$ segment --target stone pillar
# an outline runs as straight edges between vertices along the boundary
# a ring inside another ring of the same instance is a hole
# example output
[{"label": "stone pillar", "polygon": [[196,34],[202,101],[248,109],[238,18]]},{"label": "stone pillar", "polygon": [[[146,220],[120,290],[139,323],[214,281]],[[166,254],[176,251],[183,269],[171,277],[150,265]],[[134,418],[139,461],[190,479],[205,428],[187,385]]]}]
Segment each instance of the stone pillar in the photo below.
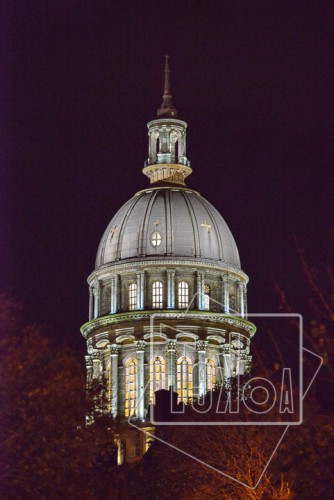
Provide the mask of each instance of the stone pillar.
[{"label": "stone pillar", "polygon": [[244,316],[242,317],[247,318],[247,287],[245,282],[243,285],[243,298]]},{"label": "stone pillar", "polygon": [[92,370],[93,379],[99,379],[100,375],[100,369],[101,363],[100,358],[97,354],[93,354],[92,356],[93,372]]},{"label": "stone pillar", "polygon": [[250,355],[246,355],[245,358],[245,374],[246,374],[250,373],[252,361],[252,356]]},{"label": "stone pillar", "polygon": [[246,371],[247,355],[244,353],[239,353],[237,360],[238,372],[237,374],[240,375],[245,375]]},{"label": "stone pillar", "polygon": [[145,420],[144,396],[144,357],[146,341],[138,341],[134,344],[136,345],[137,365],[137,418],[141,420]]},{"label": "stone pillar", "polygon": [[117,417],[118,409],[118,363],[119,345],[113,344],[108,346],[110,355],[110,368],[111,372],[110,377],[110,405],[111,415],[115,418]]},{"label": "stone pillar", "polygon": [[239,295],[240,313],[241,317],[243,318],[245,317],[244,300],[244,289],[245,287],[243,282],[239,282]]},{"label": "stone pillar", "polygon": [[97,280],[95,285],[94,288],[94,318],[96,318],[99,316],[100,298],[100,284],[98,280]]},{"label": "stone pillar", "polygon": [[196,347],[198,355],[198,397],[203,397],[206,393],[206,363],[205,365],[206,359],[205,361],[206,355],[206,347],[208,342],[200,340],[196,342]]},{"label": "stone pillar", "polygon": [[173,269],[167,269],[167,308],[170,309],[175,309],[175,270]]},{"label": "stone pillar", "polygon": [[117,300],[118,296],[118,275],[116,274],[111,277],[111,287],[110,306],[110,314],[113,314],[117,312],[118,306]]},{"label": "stone pillar", "polygon": [[85,357],[86,367],[86,379],[87,387],[91,381],[93,377],[93,363],[92,359],[90,355],[86,355]]},{"label": "stone pillar", "polygon": [[225,314],[229,314],[229,283],[228,276],[226,275],[223,276],[223,280],[224,288],[223,286],[224,292],[224,310]]},{"label": "stone pillar", "polygon": [[143,310],[144,308],[144,271],[138,271],[137,274],[137,309],[139,310]]},{"label": "stone pillar", "polygon": [[173,391],[176,391],[176,341],[170,340],[172,341],[168,341],[167,346],[167,385],[168,391],[171,387]]},{"label": "stone pillar", "polygon": [[223,359],[224,379],[224,385],[229,385],[231,376],[231,361],[232,363],[231,356],[231,347],[228,343],[223,346]]},{"label": "stone pillar", "polygon": [[90,285],[89,290],[89,320],[90,322],[93,318],[94,304],[94,294],[93,289]]},{"label": "stone pillar", "polygon": [[200,310],[204,310],[205,303],[204,296],[204,271],[197,271],[197,299],[198,309]]}]

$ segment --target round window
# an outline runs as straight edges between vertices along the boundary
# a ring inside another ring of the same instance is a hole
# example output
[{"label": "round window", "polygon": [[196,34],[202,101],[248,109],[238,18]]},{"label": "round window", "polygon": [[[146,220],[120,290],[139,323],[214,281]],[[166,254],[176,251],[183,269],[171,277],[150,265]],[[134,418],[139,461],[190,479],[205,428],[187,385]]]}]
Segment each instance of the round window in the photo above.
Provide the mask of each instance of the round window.
[{"label": "round window", "polygon": [[162,237],[160,233],[157,231],[156,231],[151,234],[151,243],[153,247],[156,247],[160,245],[162,241]]}]

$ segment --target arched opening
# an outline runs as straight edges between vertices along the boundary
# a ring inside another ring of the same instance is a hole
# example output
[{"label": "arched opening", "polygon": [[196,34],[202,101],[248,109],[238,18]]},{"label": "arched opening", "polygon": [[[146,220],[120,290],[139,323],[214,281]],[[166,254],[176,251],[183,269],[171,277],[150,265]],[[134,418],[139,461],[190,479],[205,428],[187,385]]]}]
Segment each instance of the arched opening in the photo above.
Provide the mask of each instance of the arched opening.
[{"label": "arched opening", "polygon": [[207,391],[211,391],[215,390],[217,382],[217,376],[216,365],[213,359],[207,359],[206,364],[206,385]]},{"label": "arched opening", "polygon": [[193,394],[193,369],[192,362],[189,357],[183,356],[178,359],[177,364],[177,386],[178,398],[179,402],[188,403],[191,398],[192,398]]},{"label": "arched opening", "polygon": [[160,151],[160,144],[159,135],[156,140],[156,158],[157,156]]},{"label": "arched opening", "polygon": [[152,358],[150,362],[150,404],[154,404],[154,393],[159,390],[165,389],[166,385],[166,376],[165,361],[162,356],[157,356]]},{"label": "arched opening", "polygon": [[175,145],[175,163],[178,163],[179,161],[179,142],[180,141],[176,140]]},{"label": "arched opening", "polygon": [[125,394],[124,409],[124,413],[126,417],[131,416],[136,416],[137,388],[137,361],[134,357],[127,360],[125,367]]}]

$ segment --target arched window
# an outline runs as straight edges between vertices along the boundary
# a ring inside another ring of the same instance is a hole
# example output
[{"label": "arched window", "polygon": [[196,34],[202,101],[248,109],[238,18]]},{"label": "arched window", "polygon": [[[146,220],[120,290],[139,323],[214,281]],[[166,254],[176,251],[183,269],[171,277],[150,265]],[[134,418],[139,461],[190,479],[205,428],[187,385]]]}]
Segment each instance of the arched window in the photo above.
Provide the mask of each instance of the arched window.
[{"label": "arched window", "polygon": [[137,286],[135,283],[131,283],[129,287],[129,310],[135,310],[136,308],[137,296],[136,298],[137,292]]},{"label": "arched window", "polygon": [[152,285],[152,308],[155,309],[162,309],[163,307],[163,284],[159,281],[155,281]]},{"label": "arched window", "polygon": [[206,385],[207,391],[211,391],[215,389],[217,381],[217,377],[216,366],[215,362],[211,359],[207,359],[206,364]]},{"label": "arched window", "polygon": [[126,417],[136,415],[137,393],[137,361],[134,357],[127,360],[125,367],[125,407],[124,405],[125,410],[124,412]]},{"label": "arched window", "polygon": [[204,310],[210,310],[210,302],[211,290],[209,285],[205,284],[204,289]]},{"label": "arched window", "polygon": [[151,358],[150,365],[150,403],[154,404],[154,393],[161,389],[165,389],[166,385],[166,378],[165,361],[162,356],[157,356]]},{"label": "arched window", "polygon": [[188,307],[189,299],[189,288],[187,283],[183,281],[178,284],[178,308],[180,309],[184,309]]},{"label": "arched window", "polygon": [[178,140],[176,140],[175,145],[175,163],[178,163],[179,159],[179,144]]},{"label": "arched window", "polygon": [[192,363],[189,357],[183,356],[178,359],[177,364],[177,390],[179,398],[179,402],[181,401],[186,403],[192,398],[193,394],[193,390]]},{"label": "arched window", "polygon": [[160,151],[160,144],[159,135],[156,140],[156,153],[157,155]]}]

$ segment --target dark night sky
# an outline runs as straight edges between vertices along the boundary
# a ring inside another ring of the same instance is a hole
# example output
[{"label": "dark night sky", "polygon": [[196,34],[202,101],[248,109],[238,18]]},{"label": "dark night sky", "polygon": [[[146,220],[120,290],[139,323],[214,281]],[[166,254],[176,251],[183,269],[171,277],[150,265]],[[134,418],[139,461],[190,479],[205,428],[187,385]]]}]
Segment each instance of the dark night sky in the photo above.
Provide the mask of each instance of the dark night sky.
[{"label": "dark night sky", "polygon": [[153,118],[161,102],[164,53],[170,54],[173,101],[181,119],[188,122],[188,157],[194,172],[186,184],[202,193],[223,215],[236,239],[245,272],[250,276],[249,309],[254,312],[277,311],[278,304],[273,291],[274,278],[292,291],[303,313],[304,300],[292,235],[296,234],[314,265],[328,256],[333,222],[333,35],[334,5],[328,1],[227,1],[111,2],[63,0],[8,2],[2,5],[1,162],[1,261],[3,265],[0,287],[9,290],[24,303],[27,321],[52,323],[62,338],[67,337],[74,346],[83,347],[78,327],[87,320],[88,308],[87,276],[93,270],[96,250],[104,229],[119,207],[137,191],[148,186],[148,180],[140,173],[147,155],[147,122]]}]

